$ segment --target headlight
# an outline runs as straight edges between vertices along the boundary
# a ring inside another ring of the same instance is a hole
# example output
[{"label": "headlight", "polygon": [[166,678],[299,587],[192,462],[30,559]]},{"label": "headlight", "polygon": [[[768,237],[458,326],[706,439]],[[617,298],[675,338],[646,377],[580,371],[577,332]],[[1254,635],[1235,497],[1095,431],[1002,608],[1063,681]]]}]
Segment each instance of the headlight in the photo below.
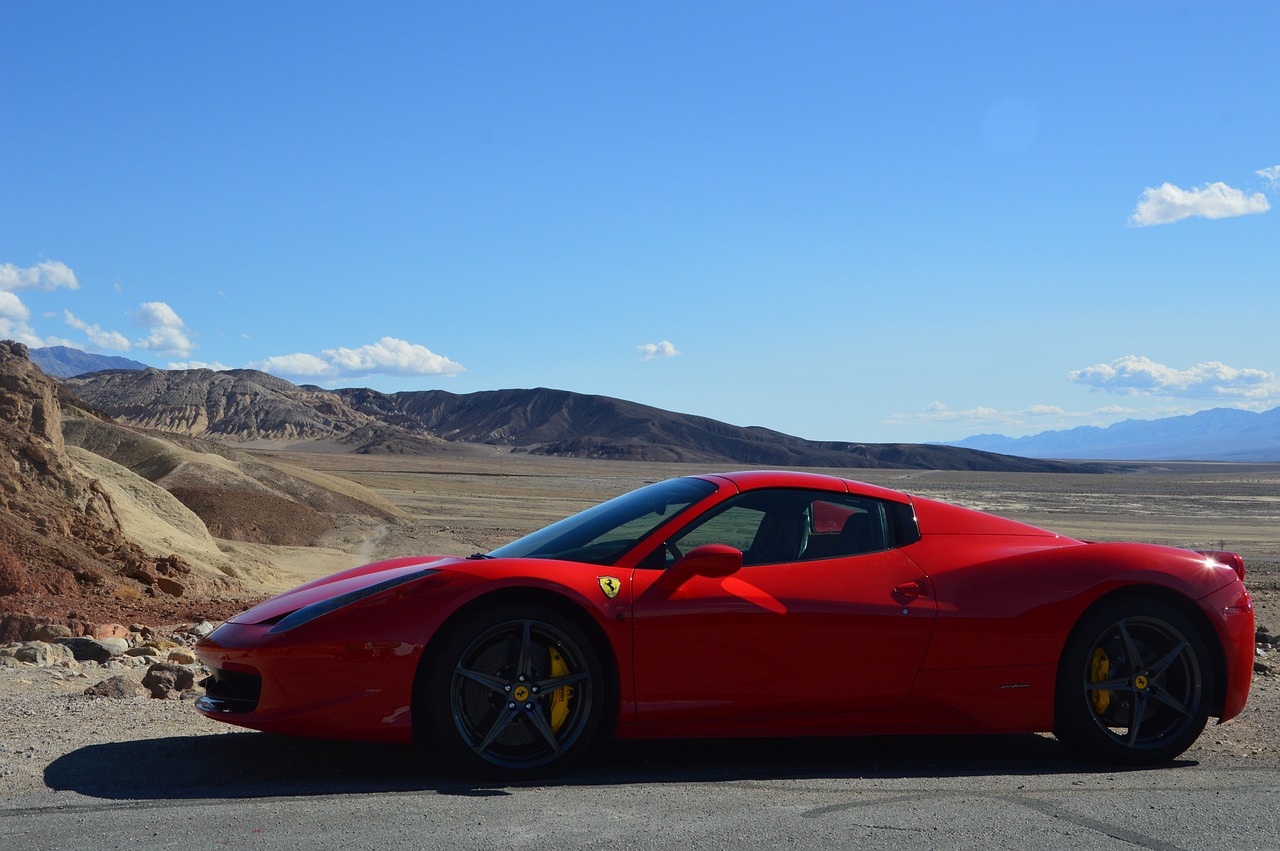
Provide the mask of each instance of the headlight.
[{"label": "headlight", "polygon": [[304,624],[338,609],[400,585],[439,572],[435,569],[429,568],[389,579],[305,606],[285,616],[268,630],[268,634],[279,634]]}]

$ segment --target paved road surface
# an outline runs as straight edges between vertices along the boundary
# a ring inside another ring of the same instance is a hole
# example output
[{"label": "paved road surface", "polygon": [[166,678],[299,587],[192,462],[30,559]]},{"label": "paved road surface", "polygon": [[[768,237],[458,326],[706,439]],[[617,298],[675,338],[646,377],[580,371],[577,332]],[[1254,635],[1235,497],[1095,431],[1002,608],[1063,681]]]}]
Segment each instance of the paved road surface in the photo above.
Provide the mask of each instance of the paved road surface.
[{"label": "paved road surface", "polygon": [[1072,760],[1051,738],[1024,736],[619,744],[578,770],[552,781],[512,784],[474,784],[421,764],[422,755],[410,749],[239,734],[164,738],[85,747],[57,759],[44,771],[48,791],[0,801],[0,848],[351,848],[803,848],[1131,848],[1174,849],[1280,848],[1280,767],[1274,759],[1208,754],[1156,770],[1118,771]]}]

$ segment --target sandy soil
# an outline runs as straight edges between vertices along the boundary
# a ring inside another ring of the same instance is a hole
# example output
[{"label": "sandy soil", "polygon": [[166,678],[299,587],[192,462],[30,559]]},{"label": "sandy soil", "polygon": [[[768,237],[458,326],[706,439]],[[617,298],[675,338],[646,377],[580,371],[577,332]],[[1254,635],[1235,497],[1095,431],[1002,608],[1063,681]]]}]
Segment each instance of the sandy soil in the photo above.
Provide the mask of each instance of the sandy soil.
[{"label": "sandy soil", "polygon": [[[301,581],[373,559],[416,553],[464,554],[493,547],[584,507],[651,481],[710,469],[690,465],[593,462],[532,457],[480,449],[421,458],[266,452],[260,457],[346,479],[377,494],[404,514],[404,518],[336,530],[324,548],[288,548],[218,542],[222,556],[258,566],[270,563],[272,577]],[[1246,557],[1259,623],[1280,630],[1280,465],[1200,465],[1155,466],[1120,475],[1054,475],[832,470],[838,474],[1001,514],[1088,540],[1142,540],[1189,547],[1236,550]],[[9,720],[0,750],[0,795],[9,798],[45,790],[44,769],[59,757],[86,746],[103,742],[231,732],[231,728],[200,718],[188,702],[137,698],[114,700],[84,698],[83,689],[116,674],[141,679],[142,668],[107,669],[93,665],[78,669],[0,668],[0,716]],[[1187,757],[1250,760],[1273,767],[1280,763],[1280,676],[1258,676],[1244,714],[1233,722],[1208,729]]]}]

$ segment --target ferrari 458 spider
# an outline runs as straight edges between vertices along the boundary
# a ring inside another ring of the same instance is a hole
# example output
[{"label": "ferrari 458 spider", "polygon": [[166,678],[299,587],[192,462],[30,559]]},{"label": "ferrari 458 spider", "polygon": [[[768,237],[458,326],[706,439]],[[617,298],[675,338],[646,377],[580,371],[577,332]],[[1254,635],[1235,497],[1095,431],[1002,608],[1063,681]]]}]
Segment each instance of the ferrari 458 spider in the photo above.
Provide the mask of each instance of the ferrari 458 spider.
[{"label": "ferrari 458 spider", "polygon": [[350,569],[279,595],[224,623],[198,645],[197,654],[212,671],[197,707],[210,718],[260,730],[317,736],[427,743],[465,769],[520,774],[566,765],[606,733],[622,738],[1017,732],[1049,731],[1083,755],[1129,764],[1168,761],[1192,745],[1211,715],[1225,722],[1243,710],[1252,674],[1254,613],[1239,555],[1127,543],[1086,543],[1006,519],[852,481],[806,473],[757,471],[673,479],[610,500],[486,554],[400,558]]}]

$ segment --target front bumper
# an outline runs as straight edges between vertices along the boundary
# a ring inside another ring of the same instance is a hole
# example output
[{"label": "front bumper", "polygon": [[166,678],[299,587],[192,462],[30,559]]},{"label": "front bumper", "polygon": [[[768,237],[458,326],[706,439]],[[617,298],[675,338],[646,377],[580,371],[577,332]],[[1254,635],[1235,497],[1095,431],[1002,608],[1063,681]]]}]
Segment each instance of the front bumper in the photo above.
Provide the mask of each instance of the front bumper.
[{"label": "front bumper", "polygon": [[411,712],[413,684],[421,653],[419,645],[395,641],[339,641],[298,645],[287,635],[270,637],[267,626],[225,623],[197,645],[196,654],[213,673],[206,683],[207,694],[196,702],[196,709],[209,718],[253,729],[283,734],[384,741],[412,741]]}]

